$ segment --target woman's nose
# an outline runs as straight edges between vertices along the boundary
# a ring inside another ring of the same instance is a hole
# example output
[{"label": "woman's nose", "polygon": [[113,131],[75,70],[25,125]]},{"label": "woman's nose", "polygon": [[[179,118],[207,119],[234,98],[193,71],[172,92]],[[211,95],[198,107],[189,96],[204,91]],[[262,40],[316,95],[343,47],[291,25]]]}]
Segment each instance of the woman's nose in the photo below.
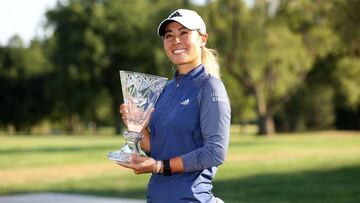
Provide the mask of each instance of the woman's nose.
[{"label": "woman's nose", "polygon": [[175,37],[174,42],[174,43],[179,44],[181,41],[179,37]]}]

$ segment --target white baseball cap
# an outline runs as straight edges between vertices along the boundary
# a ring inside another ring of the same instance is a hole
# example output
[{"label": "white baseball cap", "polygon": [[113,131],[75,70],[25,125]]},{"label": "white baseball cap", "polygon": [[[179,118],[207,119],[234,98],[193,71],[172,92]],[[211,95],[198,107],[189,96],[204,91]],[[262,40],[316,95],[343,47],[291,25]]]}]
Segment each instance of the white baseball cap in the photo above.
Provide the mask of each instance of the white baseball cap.
[{"label": "white baseball cap", "polygon": [[169,17],[163,20],[158,27],[158,29],[157,34],[161,37],[163,37],[165,33],[165,29],[168,24],[175,21],[181,24],[185,27],[190,30],[198,30],[201,34],[206,34],[206,26],[203,20],[200,15],[196,12],[192,10],[184,9],[178,9],[170,14]]}]

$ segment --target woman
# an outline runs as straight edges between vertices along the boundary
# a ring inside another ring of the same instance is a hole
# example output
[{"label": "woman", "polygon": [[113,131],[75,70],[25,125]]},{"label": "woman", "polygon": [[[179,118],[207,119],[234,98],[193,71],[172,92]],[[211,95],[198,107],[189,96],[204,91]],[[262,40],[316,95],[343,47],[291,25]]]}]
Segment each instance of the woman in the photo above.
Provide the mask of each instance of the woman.
[{"label": "woman", "polygon": [[[132,169],[138,174],[147,173],[152,173],[148,186],[148,192],[147,201],[156,203],[183,202],[222,202],[212,194],[212,180],[217,170],[217,166],[224,162],[229,140],[230,118],[230,106],[227,94],[223,84],[219,79],[219,68],[216,56],[214,51],[205,47],[208,37],[203,19],[195,11],[180,9],[174,12],[167,18],[161,22],[158,28],[158,35],[162,37],[165,51],[169,59],[176,67],[176,72],[173,79],[168,82],[158,100],[150,119],[149,125],[142,130],[144,138],[141,142],[141,148],[149,153],[150,157],[134,157],[131,163],[117,163],[121,166]],[[120,107],[120,112],[125,123],[127,119],[127,106],[123,103]]]}]

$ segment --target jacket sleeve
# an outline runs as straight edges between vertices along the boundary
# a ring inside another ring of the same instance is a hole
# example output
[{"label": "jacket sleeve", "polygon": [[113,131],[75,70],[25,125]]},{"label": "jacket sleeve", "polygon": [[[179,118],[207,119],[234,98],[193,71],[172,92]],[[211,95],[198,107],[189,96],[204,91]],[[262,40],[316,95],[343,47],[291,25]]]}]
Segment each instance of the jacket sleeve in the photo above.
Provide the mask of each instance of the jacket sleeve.
[{"label": "jacket sleeve", "polygon": [[198,94],[200,109],[200,125],[204,143],[203,146],[193,151],[182,156],[183,163],[185,172],[189,172],[201,170],[222,164],[224,162],[229,142],[230,127],[231,115],[230,104],[227,93],[223,84],[221,81],[215,78],[210,78],[202,87]]}]

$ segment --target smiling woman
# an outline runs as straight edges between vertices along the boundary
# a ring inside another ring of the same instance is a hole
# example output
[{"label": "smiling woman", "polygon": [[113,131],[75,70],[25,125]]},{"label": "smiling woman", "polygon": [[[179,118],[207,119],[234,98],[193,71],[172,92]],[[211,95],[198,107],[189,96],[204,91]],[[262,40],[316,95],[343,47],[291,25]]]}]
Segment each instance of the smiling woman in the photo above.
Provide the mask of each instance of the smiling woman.
[{"label": "smiling woman", "polygon": [[186,74],[195,67],[201,64],[201,48],[206,42],[207,38],[207,34],[201,35],[195,30],[190,30],[185,27],[179,23],[175,22],[169,24],[166,28],[164,36],[164,46],[166,53],[168,57],[173,63],[177,65],[177,68],[180,74]]},{"label": "smiling woman", "polygon": [[[148,152],[151,157],[134,157],[131,163],[117,163],[126,168],[134,169],[135,174],[152,173],[147,189],[147,201],[160,203],[164,202],[204,202],[213,203],[222,201],[214,196],[212,189],[212,182],[219,165],[223,164],[229,143],[230,117],[230,105],[226,90],[219,76],[219,65],[214,51],[209,49],[205,46],[209,36],[206,31],[206,26],[202,18],[193,10],[179,9],[170,14],[168,18],[164,19],[158,27],[158,34],[163,40],[164,49],[169,59],[176,67],[173,79],[168,82],[160,96],[150,119],[149,125],[142,130],[144,137],[142,144],[143,150]],[[127,106],[123,103],[119,108],[125,123],[128,116],[126,112]]]},{"label": "smiling woman", "polygon": [[[186,66],[184,71],[180,70],[183,69],[180,65],[185,61],[186,63],[186,58],[180,59],[180,63],[172,60],[171,49],[179,49],[177,47],[181,42],[188,46],[190,45],[195,46],[188,49],[184,49],[176,50],[176,53],[187,53],[186,51],[190,52],[190,53],[187,55],[192,55],[197,59],[201,61],[191,61],[194,68],[195,67],[202,62],[206,71],[214,77],[220,78],[219,64],[216,51],[205,46],[208,38],[208,34],[206,32],[206,26],[202,18],[196,12],[188,10],[181,9],[175,12],[161,23],[158,29],[158,35],[164,37],[164,47],[167,54],[169,58],[174,64],[178,65],[177,68],[180,68],[179,72],[183,75],[183,72],[187,73],[189,68],[186,68]],[[178,11],[188,12],[188,15],[182,16]],[[175,36],[175,31],[179,32],[179,36]],[[172,28],[177,24],[178,24],[177,28]],[[187,36],[191,33],[191,37]],[[171,45],[176,46],[173,48],[171,46]],[[196,52],[193,55],[191,52],[192,52]]]}]

